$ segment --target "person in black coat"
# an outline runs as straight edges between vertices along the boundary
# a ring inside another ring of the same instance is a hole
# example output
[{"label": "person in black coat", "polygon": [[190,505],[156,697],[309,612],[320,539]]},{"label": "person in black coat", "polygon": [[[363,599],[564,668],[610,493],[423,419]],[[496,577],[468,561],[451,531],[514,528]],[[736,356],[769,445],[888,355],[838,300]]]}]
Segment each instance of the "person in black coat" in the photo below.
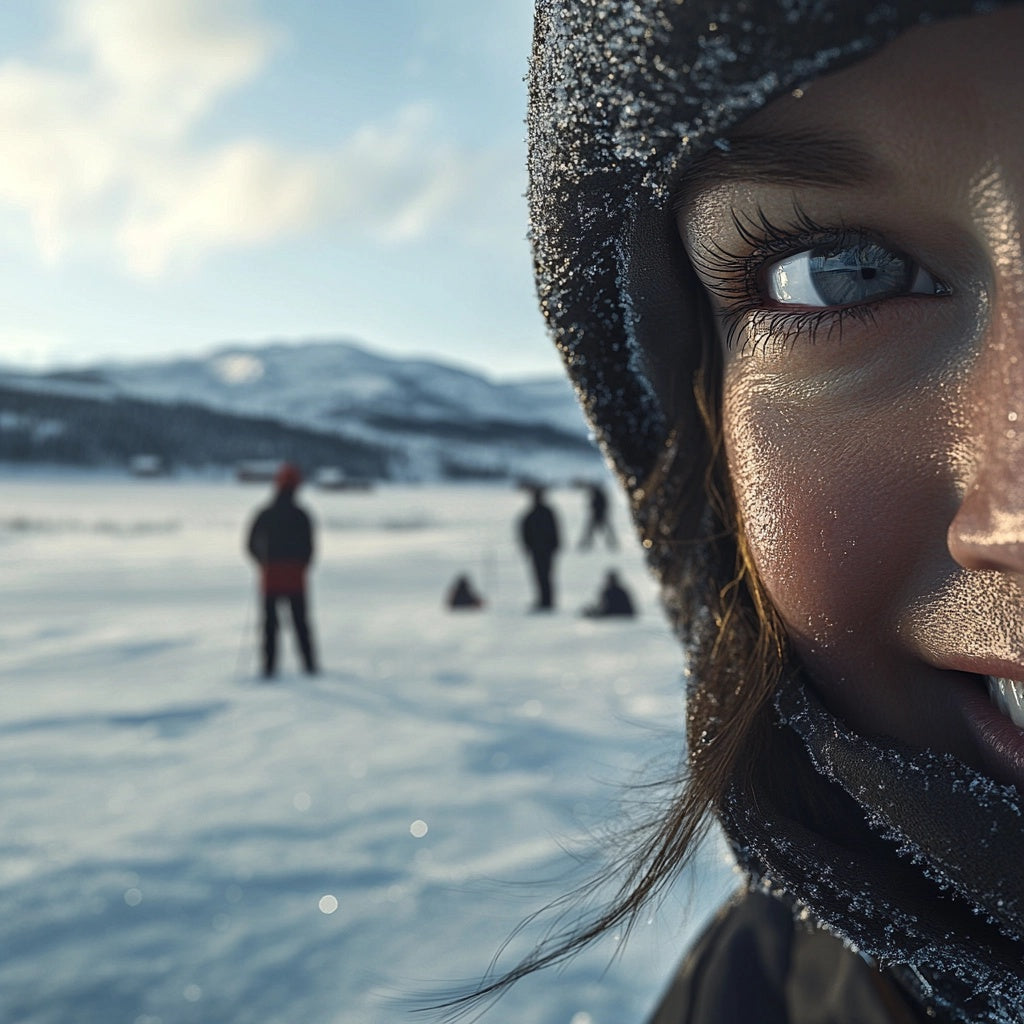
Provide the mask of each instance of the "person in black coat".
[{"label": "person in black coat", "polygon": [[588,550],[592,547],[595,536],[599,533],[603,533],[609,550],[617,547],[617,541],[609,514],[609,503],[607,494],[603,486],[597,483],[587,485],[588,497],[588,519],[579,543],[579,550]]},{"label": "person in black coat", "polygon": [[544,500],[545,494],[543,487],[535,486],[530,488],[533,498],[532,508],[520,519],[519,531],[521,543],[530,560],[536,588],[537,597],[533,609],[539,611],[553,610],[555,599],[552,578],[554,559],[560,545],[559,525],[555,512]]},{"label": "person in black coat", "polygon": [[279,469],[275,479],[276,493],[273,501],[258,512],[248,533],[247,550],[260,567],[263,616],[262,641],[262,666],[264,678],[274,676],[277,662],[278,604],[282,600],[288,603],[305,672],[312,674],[318,669],[307,614],[306,575],[314,553],[312,522],[308,513],[295,503],[295,493],[301,482],[301,472],[294,466],[285,462]]}]

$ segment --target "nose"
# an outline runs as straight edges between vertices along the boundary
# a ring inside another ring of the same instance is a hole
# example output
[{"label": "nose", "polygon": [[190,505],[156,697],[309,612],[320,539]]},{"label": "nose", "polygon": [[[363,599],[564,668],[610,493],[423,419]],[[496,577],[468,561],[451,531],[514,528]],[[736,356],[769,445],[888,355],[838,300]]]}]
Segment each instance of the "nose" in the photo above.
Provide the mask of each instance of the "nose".
[{"label": "nose", "polygon": [[989,483],[980,481],[973,485],[950,526],[948,534],[948,547],[953,558],[965,568],[976,570],[993,570],[1024,576],[1024,514],[1012,511]]},{"label": "nose", "polygon": [[969,383],[965,420],[974,471],[946,536],[951,556],[964,568],[975,570],[994,570],[1024,577],[1024,309],[1015,302],[997,312]]}]

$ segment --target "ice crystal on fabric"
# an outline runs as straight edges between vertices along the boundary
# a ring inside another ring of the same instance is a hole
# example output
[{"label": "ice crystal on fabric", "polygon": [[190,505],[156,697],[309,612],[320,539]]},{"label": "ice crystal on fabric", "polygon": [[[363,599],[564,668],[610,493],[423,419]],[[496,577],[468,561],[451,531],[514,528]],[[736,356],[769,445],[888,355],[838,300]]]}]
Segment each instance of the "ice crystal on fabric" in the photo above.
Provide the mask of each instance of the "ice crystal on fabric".
[{"label": "ice crystal on fabric", "polygon": [[925,1003],[955,1019],[999,1023],[1020,1021],[1024,1006],[1024,974],[1019,951],[1024,929],[1024,890],[1018,866],[1024,853],[1020,798],[1015,788],[1000,785],[951,757],[872,741],[851,732],[825,710],[801,680],[788,680],[780,691],[776,703],[778,728],[795,732],[805,744],[822,800],[835,801],[841,791],[853,798],[864,819],[863,840],[844,836],[824,857],[806,831],[786,814],[776,814],[770,794],[756,798],[756,806],[738,789],[730,799],[725,821],[742,863],[759,878],[771,878],[771,891],[800,908],[810,907],[817,921],[891,970]]}]

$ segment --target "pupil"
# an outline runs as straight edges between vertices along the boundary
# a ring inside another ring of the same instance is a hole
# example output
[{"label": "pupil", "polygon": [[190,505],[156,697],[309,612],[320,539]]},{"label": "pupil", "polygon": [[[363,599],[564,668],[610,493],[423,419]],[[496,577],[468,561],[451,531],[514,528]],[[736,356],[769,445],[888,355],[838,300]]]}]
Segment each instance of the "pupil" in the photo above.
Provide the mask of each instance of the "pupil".
[{"label": "pupil", "polygon": [[905,293],[912,283],[913,264],[901,254],[874,243],[864,243],[838,247],[822,246],[810,252],[810,277],[819,298],[824,305],[848,305],[861,303],[889,295]]}]

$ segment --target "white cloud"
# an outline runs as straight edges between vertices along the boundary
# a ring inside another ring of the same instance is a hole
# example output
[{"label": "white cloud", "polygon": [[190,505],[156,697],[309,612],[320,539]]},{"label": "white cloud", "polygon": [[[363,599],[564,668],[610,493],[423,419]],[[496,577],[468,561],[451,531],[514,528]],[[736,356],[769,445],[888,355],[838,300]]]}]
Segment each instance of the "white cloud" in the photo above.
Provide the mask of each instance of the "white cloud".
[{"label": "white cloud", "polygon": [[134,134],[140,130],[174,137],[186,131],[225,91],[244,84],[262,69],[281,34],[256,18],[244,0],[66,0],[61,42],[66,51],[84,56],[89,79],[107,92],[108,112]]},{"label": "white cloud", "polygon": [[190,263],[212,248],[261,243],[313,223],[322,176],[320,162],[284,155],[265,144],[253,141],[232,143],[206,153],[181,155],[140,166],[133,195],[118,219],[116,241],[129,269],[140,275],[154,276],[162,272],[171,264]]},{"label": "white cloud", "polygon": [[344,220],[382,241],[397,242],[417,238],[454,206],[467,171],[467,155],[437,141],[436,116],[428,105],[419,104],[406,107],[391,123],[365,126],[343,145],[330,161],[329,175],[335,208]]},{"label": "white cloud", "polygon": [[245,0],[65,0],[55,59],[36,66],[12,60],[0,65],[0,137],[4,142],[4,159],[0,163],[0,203],[27,214],[39,254],[53,262],[75,252],[112,257],[137,276],[157,276],[171,268],[193,265],[215,249],[260,244],[323,224],[385,245],[407,242],[465,215],[465,197],[478,189],[472,182],[481,158],[442,141],[437,112],[425,105],[411,105],[384,123],[367,125],[328,151],[296,153],[267,139],[241,138],[218,143],[197,142],[196,126],[230,90],[242,88],[264,69],[282,33],[258,19]]}]

